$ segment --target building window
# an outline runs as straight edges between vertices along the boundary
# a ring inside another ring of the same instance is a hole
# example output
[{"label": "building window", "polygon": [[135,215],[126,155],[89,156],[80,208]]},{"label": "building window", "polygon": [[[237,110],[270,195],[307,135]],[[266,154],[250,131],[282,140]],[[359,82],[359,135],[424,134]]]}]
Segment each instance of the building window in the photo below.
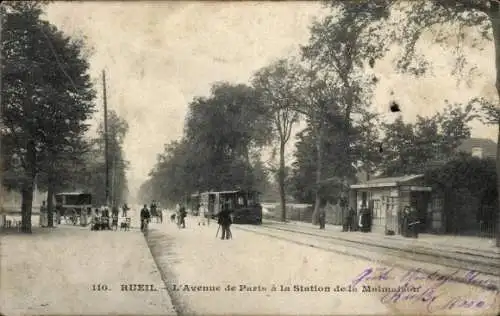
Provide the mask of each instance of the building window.
[{"label": "building window", "polygon": [[480,158],[483,158],[483,149],[480,147],[473,147],[472,150],[472,156]]}]

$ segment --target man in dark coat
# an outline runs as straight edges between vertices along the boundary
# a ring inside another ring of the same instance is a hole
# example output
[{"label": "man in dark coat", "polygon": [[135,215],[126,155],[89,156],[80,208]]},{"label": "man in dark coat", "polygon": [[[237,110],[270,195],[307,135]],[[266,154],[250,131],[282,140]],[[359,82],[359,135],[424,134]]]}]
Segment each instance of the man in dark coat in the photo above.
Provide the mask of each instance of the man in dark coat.
[{"label": "man in dark coat", "polygon": [[141,225],[141,231],[145,229],[146,225],[145,226],[145,221],[149,221],[151,216],[149,210],[147,209],[147,205],[145,204],[140,213]]},{"label": "man in dark coat", "polygon": [[326,216],[326,212],[324,208],[320,208],[319,213],[319,228],[321,229],[325,229]]},{"label": "man in dark coat", "polygon": [[180,219],[180,223],[179,225],[183,227],[181,228],[185,228],[185,219],[187,215],[187,212],[185,207],[184,205],[180,207],[179,213]]},{"label": "man in dark coat", "polygon": [[354,231],[356,217],[356,213],[352,207],[350,207],[348,211],[347,220],[347,231]]},{"label": "man in dark coat", "polygon": [[222,211],[218,214],[218,223],[222,229],[221,240],[228,239],[232,236],[230,229],[230,225],[233,223],[232,222],[230,214],[231,213],[228,207],[224,207]]},{"label": "man in dark coat", "polygon": [[419,225],[420,221],[418,219],[418,214],[414,207],[410,207],[408,215],[408,237],[417,238],[418,238],[419,229]]}]

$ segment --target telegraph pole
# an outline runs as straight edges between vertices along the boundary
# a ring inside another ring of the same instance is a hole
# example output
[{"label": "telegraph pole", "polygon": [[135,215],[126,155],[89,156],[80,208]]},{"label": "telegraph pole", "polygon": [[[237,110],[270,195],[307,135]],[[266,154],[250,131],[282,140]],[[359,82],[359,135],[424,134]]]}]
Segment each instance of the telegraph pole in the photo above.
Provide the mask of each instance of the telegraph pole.
[{"label": "telegraph pole", "polygon": [[108,149],[108,131],[107,108],[107,102],[106,87],[106,83],[105,70],[102,71],[103,85],[103,93],[104,115],[104,130],[105,152],[105,189],[106,205],[109,206],[109,172]]}]

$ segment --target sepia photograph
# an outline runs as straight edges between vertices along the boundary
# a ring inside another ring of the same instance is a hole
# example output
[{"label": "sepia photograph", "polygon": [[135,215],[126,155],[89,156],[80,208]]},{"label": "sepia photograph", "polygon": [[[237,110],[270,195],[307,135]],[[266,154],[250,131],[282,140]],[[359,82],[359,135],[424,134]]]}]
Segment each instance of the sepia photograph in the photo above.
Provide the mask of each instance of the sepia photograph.
[{"label": "sepia photograph", "polygon": [[171,1],[5,1],[0,4],[1,48],[0,139],[0,315],[407,315],[500,315],[500,0]]}]

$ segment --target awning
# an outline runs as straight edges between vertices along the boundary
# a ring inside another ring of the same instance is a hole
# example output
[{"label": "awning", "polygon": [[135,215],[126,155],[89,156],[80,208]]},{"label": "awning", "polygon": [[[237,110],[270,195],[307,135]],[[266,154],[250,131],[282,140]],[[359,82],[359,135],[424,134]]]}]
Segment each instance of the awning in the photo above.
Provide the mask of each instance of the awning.
[{"label": "awning", "polygon": [[398,187],[407,183],[414,180],[418,179],[423,178],[423,173],[418,175],[409,175],[397,177],[377,178],[358,184],[354,184],[349,187],[352,189],[367,189],[371,188],[394,187]]},{"label": "awning", "polygon": [[431,187],[423,186],[402,186],[399,188],[403,191],[421,192],[431,192],[432,190],[432,188]]},{"label": "awning", "polygon": [[367,189],[372,188],[391,187],[397,187],[398,184],[395,182],[391,182],[389,183],[373,183],[355,184],[350,186],[351,189]]}]

